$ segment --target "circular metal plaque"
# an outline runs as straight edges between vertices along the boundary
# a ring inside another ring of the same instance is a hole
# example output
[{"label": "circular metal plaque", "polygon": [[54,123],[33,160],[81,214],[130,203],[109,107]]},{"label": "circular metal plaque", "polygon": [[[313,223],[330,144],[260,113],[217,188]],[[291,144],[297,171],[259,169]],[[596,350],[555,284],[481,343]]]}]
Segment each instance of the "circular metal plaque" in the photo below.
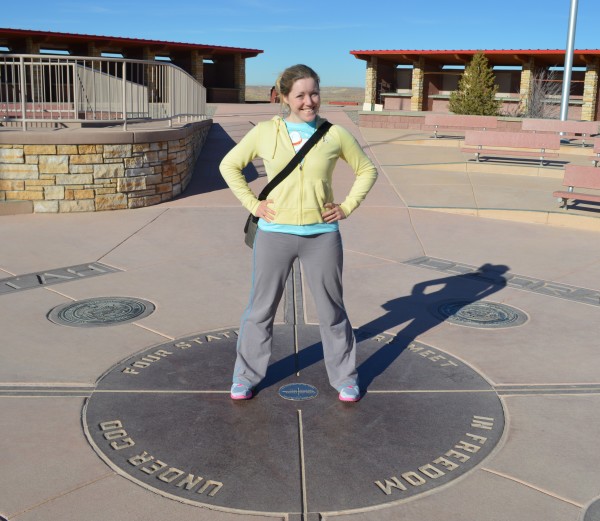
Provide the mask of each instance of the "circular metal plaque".
[{"label": "circular metal plaque", "polygon": [[154,311],[155,307],[151,302],[136,298],[122,297],[97,297],[55,307],[48,313],[48,319],[56,324],[77,327],[88,327],[111,326],[131,322],[146,317]]},{"label": "circular metal plaque", "polygon": [[309,384],[301,383],[292,383],[281,387],[278,392],[281,397],[288,400],[301,401],[317,398],[318,392],[317,388]]},{"label": "circular metal plaque", "polygon": [[434,314],[446,321],[454,324],[479,328],[502,328],[518,326],[524,324],[528,319],[527,315],[523,312],[513,307],[503,304],[485,301],[452,300],[436,304],[431,310]]},{"label": "circular metal plaque", "polygon": [[[363,395],[358,403],[343,403],[328,381],[318,325],[275,325],[269,370],[250,400],[232,401],[229,394],[236,355],[237,331],[233,328],[194,335],[152,347],[114,366],[101,377],[84,408],[83,423],[90,445],[111,468],[142,487],[178,501],[219,510],[312,519],[332,513],[366,511],[397,503],[445,485],[480,465],[496,446],[504,431],[504,414],[500,399],[487,380],[469,366],[449,354],[424,344],[389,335],[356,331],[358,375]],[[318,391],[317,399],[281,399],[308,396]]]}]

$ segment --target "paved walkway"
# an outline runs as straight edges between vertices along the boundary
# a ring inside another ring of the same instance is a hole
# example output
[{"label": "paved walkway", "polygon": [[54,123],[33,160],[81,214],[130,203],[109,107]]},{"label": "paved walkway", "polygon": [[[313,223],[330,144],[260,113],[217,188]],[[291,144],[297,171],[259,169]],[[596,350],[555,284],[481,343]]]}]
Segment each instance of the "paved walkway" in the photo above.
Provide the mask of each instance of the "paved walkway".
[{"label": "paved walkway", "polygon": [[[3,422],[0,443],[0,517],[22,521],[84,521],[295,519],[385,520],[472,521],[598,521],[600,517],[600,418],[600,348],[600,245],[595,211],[558,211],[550,192],[561,184],[559,177],[456,171],[461,154],[451,146],[422,144],[424,136],[406,131],[359,129],[340,107],[324,107],[325,117],[350,129],[380,167],[381,176],[362,208],[342,224],[345,252],[345,300],[354,326],[405,339],[415,355],[434,364],[445,359],[481,376],[502,405],[504,427],[492,450],[469,471],[434,487],[440,470],[446,475],[485,446],[485,419],[476,419],[464,430],[472,445],[447,445],[448,452],[425,454],[421,466],[381,474],[381,506],[362,509],[276,513],[217,508],[179,500],[131,475],[158,472],[150,463],[131,462],[131,472],[120,471],[91,447],[84,406],[100,380],[125,359],[149,349],[206,332],[235,329],[248,300],[251,256],[241,237],[245,214],[216,171],[222,154],[256,122],[272,116],[278,108],[270,105],[220,105],[191,185],[181,198],[151,208],[90,214],[0,216],[0,416]],[[111,327],[66,327],[46,318],[53,308],[85,299],[118,296],[150,301],[157,309],[140,320]],[[470,327],[444,320],[417,323],[432,303],[462,298],[473,283],[487,282],[489,296],[482,301],[519,314],[524,324],[503,328]],[[454,415],[432,416],[427,406],[417,416],[422,432],[443,433],[450,429]],[[190,413],[188,421],[176,425],[162,439],[201,445]],[[348,189],[352,178],[347,165],[340,163],[336,172],[336,194]],[[256,192],[264,185],[264,173],[259,162],[246,171]],[[105,423],[103,433],[119,447],[126,443],[118,425]],[[146,422],[158,425],[167,413],[159,399]],[[314,305],[308,296],[302,304],[306,324],[316,324]],[[396,433],[379,431],[376,422],[364,429],[385,444]],[[252,448],[253,432],[236,432],[234,422],[227,432]],[[276,482],[280,478],[261,472],[259,460],[252,479]],[[424,451],[417,436],[403,450]],[[397,432],[411,431],[399,412]],[[476,280],[476,274],[487,268],[494,277]],[[352,436],[345,436],[348,458],[352,458]],[[420,297],[407,300],[417,288],[426,288]],[[166,470],[155,483],[171,480]],[[364,488],[377,488],[366,477]],[[211,505],[207,494],[198,502]],[[413,493],[404,499],[402,486]]]}]

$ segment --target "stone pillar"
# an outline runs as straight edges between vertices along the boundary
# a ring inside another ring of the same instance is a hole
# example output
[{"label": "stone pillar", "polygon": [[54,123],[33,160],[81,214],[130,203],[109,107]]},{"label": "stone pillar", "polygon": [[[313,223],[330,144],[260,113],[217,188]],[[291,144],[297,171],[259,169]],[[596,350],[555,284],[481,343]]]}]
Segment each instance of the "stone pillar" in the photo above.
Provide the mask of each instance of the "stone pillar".
[{"label": "stone pillar", "polygon": [[581,120],[591,121],[595,120],[598,103],[598,77],[600,68],[598,58],[592,63],[588,63],[587,65],[584,82],[583,103],[581,115]]},{"label": "stone pillar", "polygon": [[375,56],[371,56],[367,62],[365,86],[365,109],[372,110],[377,101],[377,82],[378,62],[378,58]]},{"label": "stone pillar", "polygon": [[142,53],[141,55],[143,60],[154,61],[156,57],[156,52],[149,47],[147,46],[146,46],[142,48]]},{"label": "stone pillar", "polygon": [[40,54],[40,45],[38,42],[34,42],[31,38],[25,38],[25,49],[24,53],[27,54]]},{"label": "stone pillar", "polygon": [[238,103],[245,103],[245,87],[246,83],[245,66],[245,60],[239,53],[234,55],[234,86],[238,91]]},{"label": "stone pillar", "polygon": [[30,37],[26,37],[21,39],[21,38],[10,43],[10,53],[19,54],[39,54],[40,50],[40,44],[33,41]]},{"label": "stone pillar", "polygon": [[[94,42],[88,42],[83,48],[82,55],[90,57],[90,62],[85,64],[87,67],[92,68],[99,71],[102,71],[102,66],[100,61],[93,59],[96,58],[101,58],[102,53],[101,49],[98,48]],[[79,52],[76,54],[80,54]]]},{"label": "stone pillar", "polygon": [[191,55],[190,74],[200,83],[204,84],[204,56],[200,54],[198,50],[192,50]]},{"label": "stone pillar", "polygon": [[526,113],[528,106],[528,102],[533,82],[535,78],[535,63],[534,58],[530,58],[527,62],[523,63],[522,67],[519,92],[520,98],[520,112]]},{"label": "stone pillar", "polygon": [[410,111],[420,111],[424,110],[424,106],[425,72],[425,59],[421,57],[413,63],[412,86],[411,107]]},{"label": "stone pillar", "polygon": [[[42,66],[38,60],[34,59],[35,61],[25,68],[29,67],[30,74],[26,81],[26,99],[31,102],[43,100],[44,95],[43,88],[44,74],[43,76]],[[24,54],[33,54],[39,55],[41,46],[38,42],[34,42],[31,38],[27,37],[24,41]]]},{"label": "stone pillar", "polygon": [[101,50],[96,46],[94,42],[88,42],[87,45],[86,55],[92,57],[101,57]]},{"label": "stone pillar", "polygon": [[[154,64],[143,65],[143,73],[147,90],[147,102],[150,104],[155,104],[166,100],[166,97],[164,93],[159,92],[158,76],[157,73],[159,68],[158,64]],[[141,51],[141,59],[147,61],[156,62],[156,52],[148,46],[144,46]],[[134,72],[132,80],[141,83],[141,78]],[[141,107],[136,107],[137,112],[142,112]],[[133,71],[139,70],[138,67],[133,67]]]}]

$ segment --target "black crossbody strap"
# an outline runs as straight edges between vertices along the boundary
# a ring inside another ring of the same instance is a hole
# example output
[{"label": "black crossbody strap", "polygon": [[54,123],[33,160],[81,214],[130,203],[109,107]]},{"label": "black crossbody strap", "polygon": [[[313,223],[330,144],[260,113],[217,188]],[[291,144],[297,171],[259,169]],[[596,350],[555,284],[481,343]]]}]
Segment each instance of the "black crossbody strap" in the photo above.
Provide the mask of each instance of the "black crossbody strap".
[{"label": "black crossbody strap", "polygon": [[332,125],[329,121],[324,121],[302,147],[294,156],[290,161],[265,187],[258,196],[259,201],[265,200],[268,194],[290,174],[302,160],[307,153],[326,132]]}]

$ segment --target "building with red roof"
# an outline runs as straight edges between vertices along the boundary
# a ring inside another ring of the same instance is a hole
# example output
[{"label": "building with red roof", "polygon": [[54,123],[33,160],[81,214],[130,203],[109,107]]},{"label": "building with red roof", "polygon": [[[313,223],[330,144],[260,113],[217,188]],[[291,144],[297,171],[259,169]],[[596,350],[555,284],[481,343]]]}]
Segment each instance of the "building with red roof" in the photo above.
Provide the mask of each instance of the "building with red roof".
[{"label": "building with red roof", "polygon": [[52,53],[94,57],[108,56],[147,60],[167,60],[182,68],[207,88],[207,102],[244,102],[246,81],[245,66],[246,59],[256,57],[263,50],[210,45],[96,35],[92,35],[6,28],[0,28],[0,48],[4,53],[19,54],[48,54]]},{"label": "building with red roof", "polygon": [[[562,75],[565,58],[565,50],[507,50],[355,50],[350,53],[357,58],[366,62],[365,105],[372,106],[381,105],[384,110],[426,111],[447,112],[450,93],[456,89],[462,72],[476,53],[484,53],[494,70],[499,88],[498,97],[502,100],[504,113],[509,115],[518,111],[527,100],[534,80],[540,76],[540,71],[545,71],[548,79],[549,71],[553,71],[551,80],[562,83]],[[600,119],[598,99],[598,80],[600,57],[600,50],[574,50],[572,79],[569,106],[569,119],[596,120]]]}]

